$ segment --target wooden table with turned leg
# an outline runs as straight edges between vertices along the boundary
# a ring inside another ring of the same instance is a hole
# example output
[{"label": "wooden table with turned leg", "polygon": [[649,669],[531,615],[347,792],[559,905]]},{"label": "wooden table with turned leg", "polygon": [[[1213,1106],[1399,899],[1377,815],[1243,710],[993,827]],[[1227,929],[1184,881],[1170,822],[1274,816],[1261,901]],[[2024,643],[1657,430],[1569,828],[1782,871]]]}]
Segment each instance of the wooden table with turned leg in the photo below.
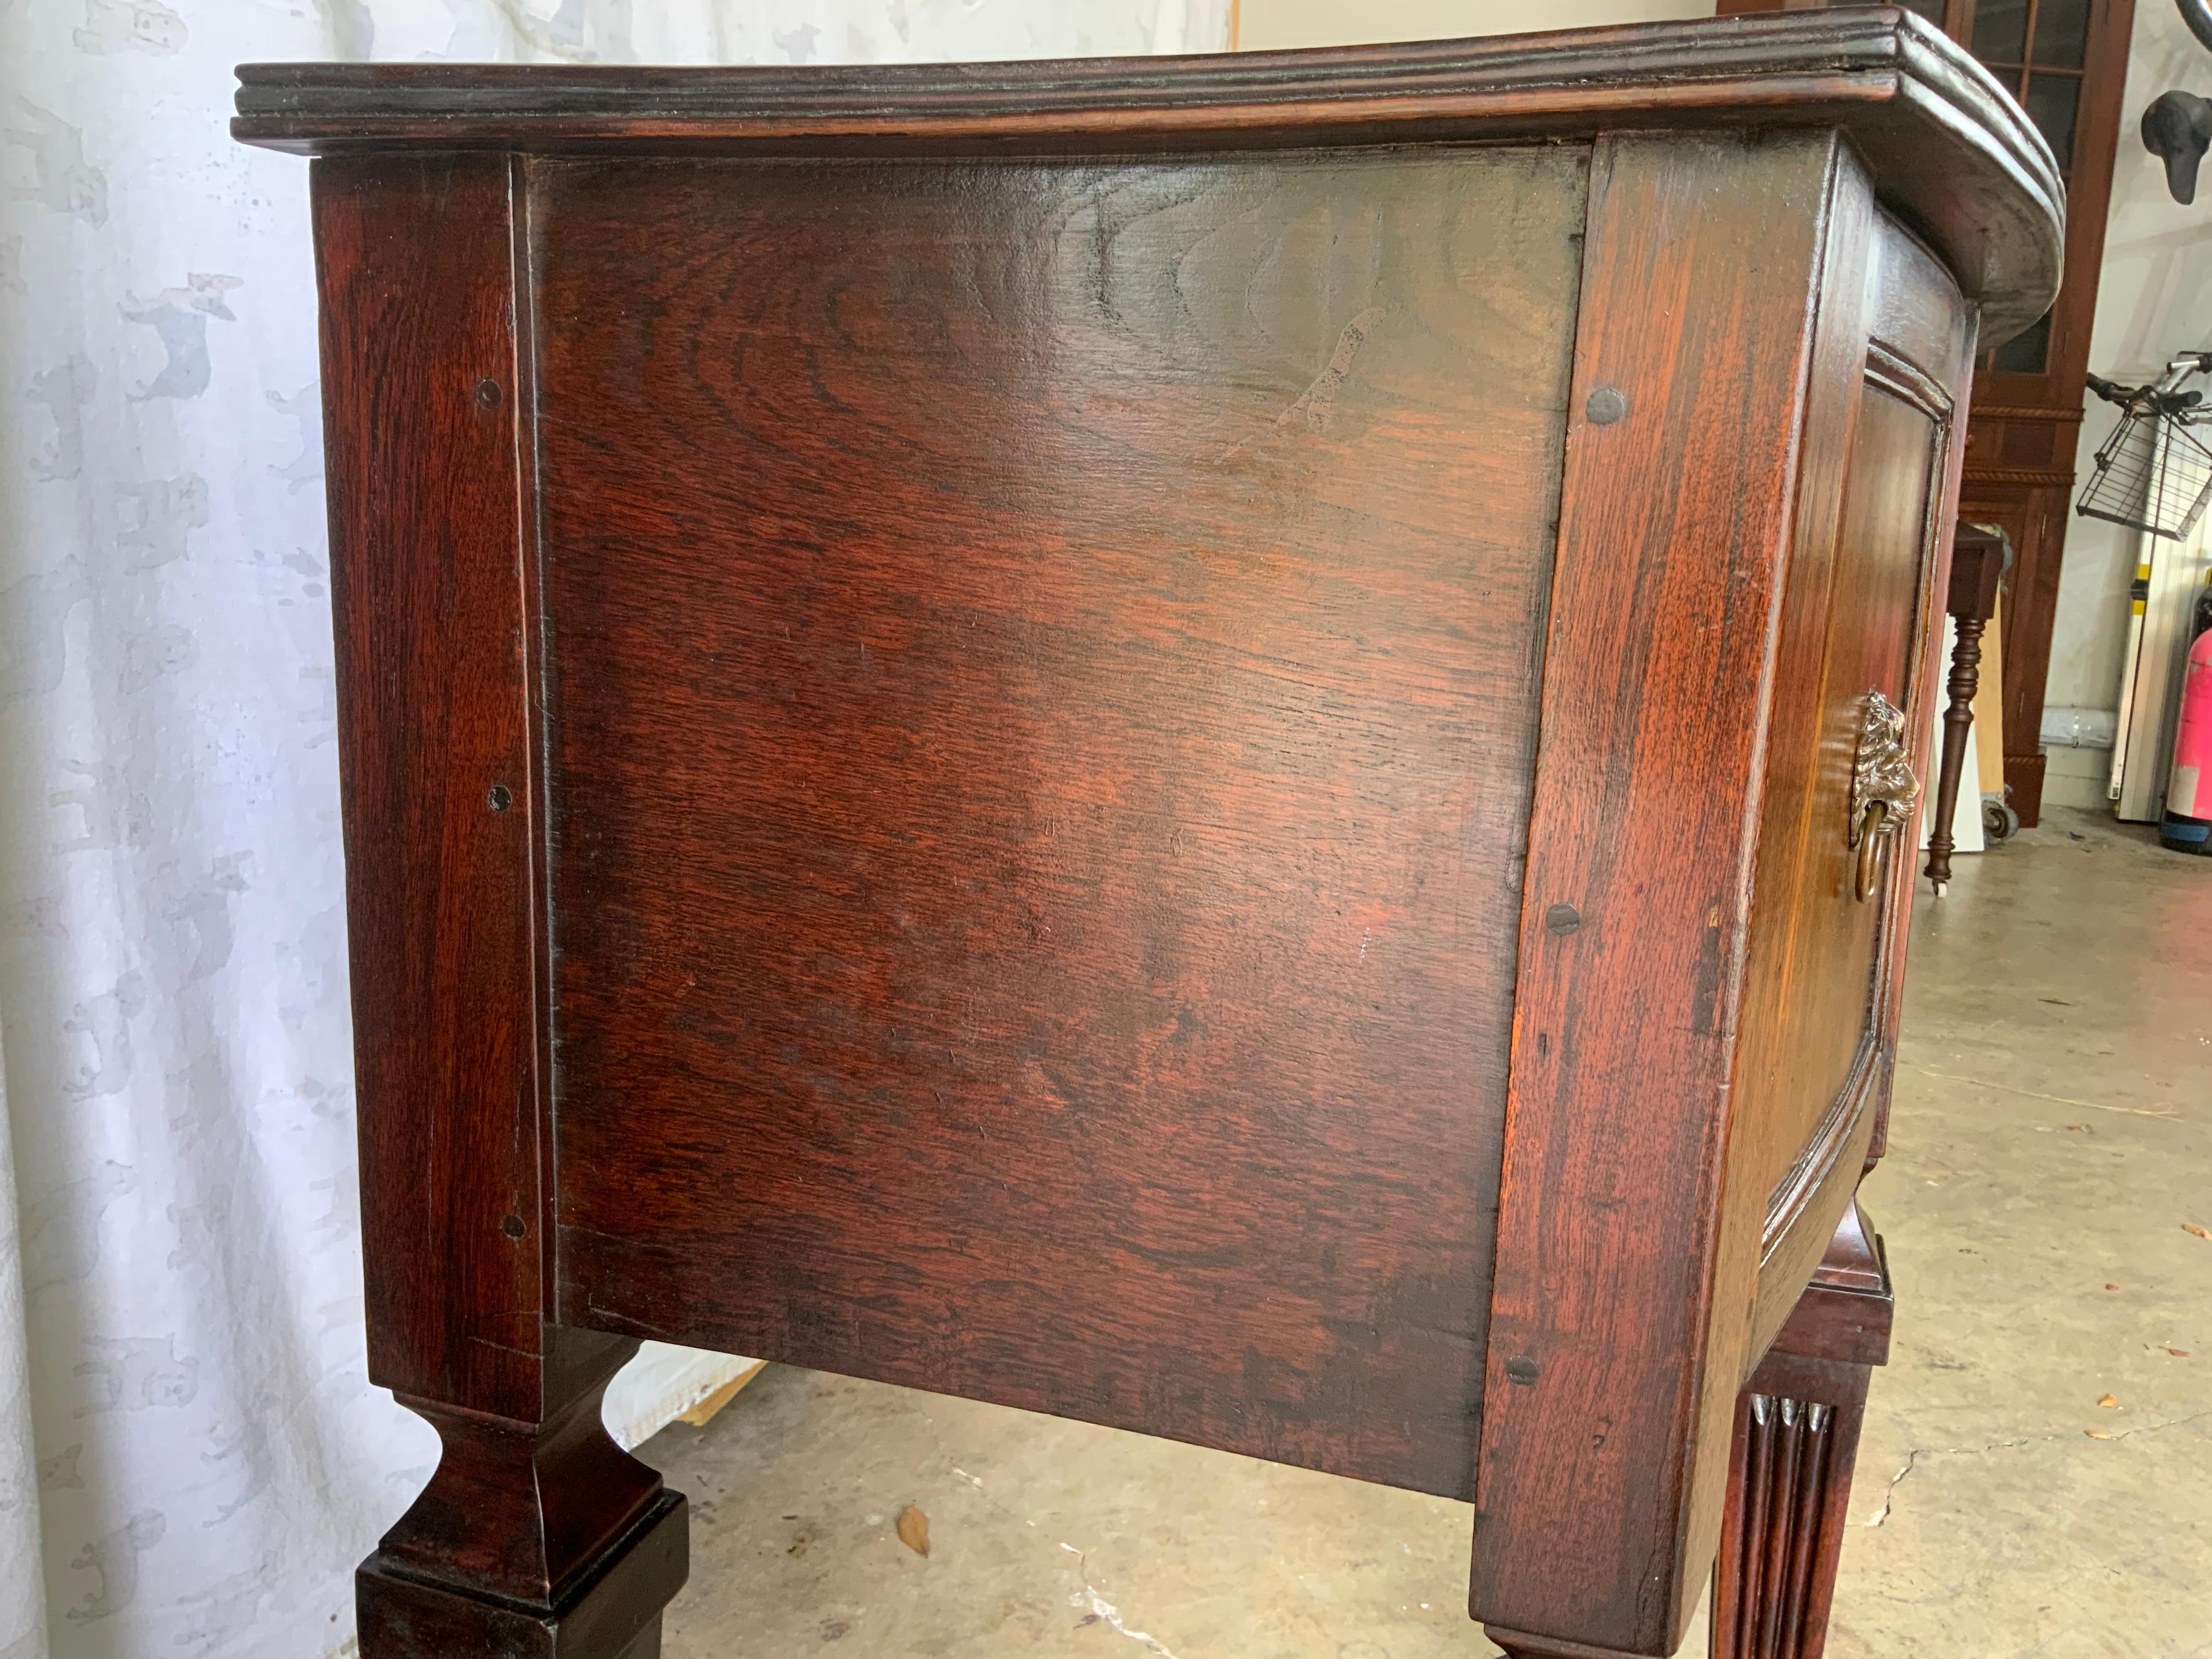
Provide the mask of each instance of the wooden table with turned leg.
[{"label": "wooden table with turned leg", "polygon": [[1946,607],[1957,629],[1947,688],[1948,700],[1942,718],[1943,732],[1925,871],[1938,898],[1943,896],[1950,881],[1956,808],[1964,771],[1967,736],[1973,721],[1972,707],[1979,685],[1983,635],[1997,607],[2003,580],[2013,559],[2009,540],[2000,527],[1961,522],[1954,529]]},{"label": "wooden table with turned leg", "polygon": [[1870,9],[1323,52],[1062,64],[757,70],[356,64],[247,66],[235,131],[313,162],[371,1376],[439,1429],[444,1459],[358,1579],[364,1659],[646,1659],[686,1569],[684,1503],[599,1427],[600,1391],[647,1336],[1052,1413],[1456,1498],[1473,1506],[1471,1611],[1522,1659],[1671,1653],[1725,1543],[1724,1623],[1817,1644],[1879,1285],[1853,1204],[1886,1109],[1970,365],[2049,304],[2060,253],[2058,173],[2017,107],[1958,48],[1905,13]]}]

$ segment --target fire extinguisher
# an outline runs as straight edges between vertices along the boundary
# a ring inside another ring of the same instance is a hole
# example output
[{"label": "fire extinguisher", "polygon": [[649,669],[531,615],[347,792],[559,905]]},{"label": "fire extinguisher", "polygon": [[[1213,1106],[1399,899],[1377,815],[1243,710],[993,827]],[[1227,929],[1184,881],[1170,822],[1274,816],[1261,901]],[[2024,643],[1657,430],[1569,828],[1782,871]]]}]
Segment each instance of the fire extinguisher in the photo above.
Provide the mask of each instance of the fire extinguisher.
[{"label": "fire extinguisher", "polygon": [[2197,601],[2191,617],[2192,642],[2188,653],[2175,746],[2160,830],[2161,845],[2174,850],[2202,854],[2212,854],[2212,586]]}]

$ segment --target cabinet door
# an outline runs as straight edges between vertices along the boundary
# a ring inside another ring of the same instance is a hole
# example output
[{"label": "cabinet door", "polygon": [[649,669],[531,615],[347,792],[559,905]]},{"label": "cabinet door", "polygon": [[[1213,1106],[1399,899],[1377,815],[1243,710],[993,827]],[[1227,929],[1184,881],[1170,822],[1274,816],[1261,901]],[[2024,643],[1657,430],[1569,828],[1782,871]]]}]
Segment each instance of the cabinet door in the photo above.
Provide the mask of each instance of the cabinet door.
[{"label": "cabinet door", "polygon": [[[1911,886],[1888,879],[1891,865],[1915,861],[1917,821],[1875,838],[1876,881],[1869,893],[1860,887],[1861,847],[1855,844],[1854,772],[1863,750],[1879,744],[1868,725],[1872,698],[1902,712],[1916,705],[1913,665],[1934,562],[1933,507],[1944,428],[1929,412],[1872,379],[1862,388],[1832,580],[1806,851],[1796,915],[1786,934],[1791,993],[1786,1020],[1794,1031],[1786,1064],[1771,1081],[1778,1145],[1797,1149],[1775,1176],[1768,1194],[1768,1238],[1788,1228],[1868,1108],[1881,1066],[1887,948],[1910,904]],[[1913,775],[1925,775],[1924,757],[1913,754]]]},{"label": "cabinet door", "polygon": [[[1860,765],[1928,777],[1929,648],[1942,591],[1954,387],[1963,371],[1969,334],[1964,308],[1948,277],[1903,234],[1885,224],[1879,240],[1864,368],[1843,404],[1847,423],[1831,518],[1802,510],[1773,707],[1739,1086],[1742,1094],[1733,1168],[1765,1201],[1759,1296],[1750,1352],[1754,1360],[1795,1299],[1877,1140],[1893,1049],[1895,994],[1917,853],[1917,809],[1862,858]],[[1897,710],[1899,747],[1888,750],[1870,708]],[[1808,431],[1808,466],[1818,466],[1819,434]]]}]

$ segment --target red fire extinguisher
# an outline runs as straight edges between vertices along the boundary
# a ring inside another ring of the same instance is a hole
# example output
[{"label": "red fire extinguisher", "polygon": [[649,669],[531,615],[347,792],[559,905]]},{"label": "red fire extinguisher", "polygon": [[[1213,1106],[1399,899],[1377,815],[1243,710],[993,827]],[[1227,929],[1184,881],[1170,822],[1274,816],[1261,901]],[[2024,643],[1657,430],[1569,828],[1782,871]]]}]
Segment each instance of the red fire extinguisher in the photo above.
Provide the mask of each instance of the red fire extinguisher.
[{"label": "red fire extinguisher", "polygon": [[2188,653],[2172,763],[2160,828],[2161,845],[2174,850],[2203,854],[2212,854],[2212,588],[2209,588],[2196,606],[2191,618],[2193,641]]}]

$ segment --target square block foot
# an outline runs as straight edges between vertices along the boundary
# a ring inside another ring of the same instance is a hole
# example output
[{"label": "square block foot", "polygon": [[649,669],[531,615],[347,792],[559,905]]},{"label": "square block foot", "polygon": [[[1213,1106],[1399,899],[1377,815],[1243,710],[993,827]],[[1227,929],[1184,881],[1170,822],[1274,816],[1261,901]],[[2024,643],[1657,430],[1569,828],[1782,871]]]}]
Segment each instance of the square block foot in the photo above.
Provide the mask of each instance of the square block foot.
[{"label": "square block foot", "polygon": [[608,1550],[599,1568],[573,1587],[551,1610],[470,1591],[373,1555],[357,1570],[356,1594],[362,1659],[658,1659],[661,1613],[688,1577],[688,1513],[683,1495],[665,1490],[642,1519]]}]

